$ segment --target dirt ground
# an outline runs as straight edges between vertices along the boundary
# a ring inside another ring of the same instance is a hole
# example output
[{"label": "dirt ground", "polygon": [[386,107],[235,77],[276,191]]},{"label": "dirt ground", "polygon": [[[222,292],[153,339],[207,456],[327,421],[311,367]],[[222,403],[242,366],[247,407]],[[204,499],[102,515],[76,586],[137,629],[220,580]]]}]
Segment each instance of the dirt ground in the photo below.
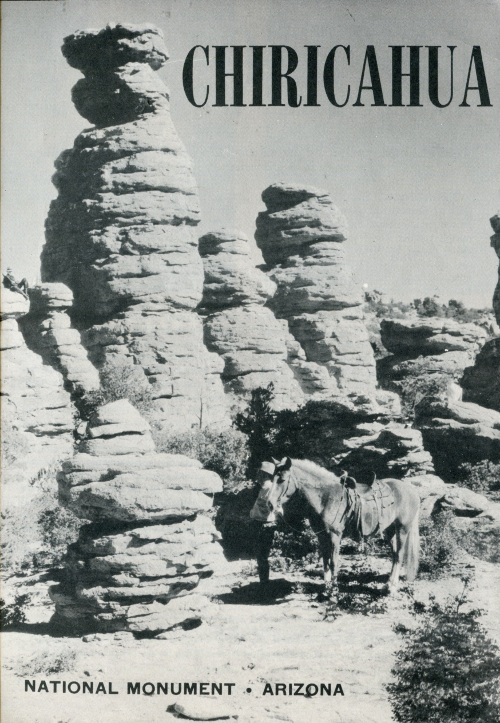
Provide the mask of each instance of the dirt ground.
[{"label": "dirt ground", "polygon": [[[382,589],[391,565],[385,556],[345,555],[340,580],[342,608],[334,607],[322,596],[322,581],[316,569],[303,574],[275,573],[266,595],[260,591],[253,562],[234,561],[225,577],[203,581],[204,591],[214,599],[213,620],[192,630],[171,632],[162,639],[137,640],[129,633],[89,635],[82,638],[52,637],[43,624],[18,632],[4,632],[2,643],[2,723],[152,723],[182,717],[197,720],[238,718],[242,722],[288,721],[294,723],[390,723],[392,716],[386,688],[401,639],[393,627],[398,623],[412,624],[411,608],[415,599],[426,602],[431,594],[442,600],[461,591],[463,572],[471,572],[471,563],[464,563],[451,577],[437,582],[419,578],[411,589],[404,586],[396,596],[388,598]],[[500,568],[486,563],[474,563],[476,584],[471,593],[474,604],[486,610],[482,620],[493,638],[500,643]],[[209,683],[203,694],[153,692],[157,684],[194,683]],[[62,692],[63,680],[75,690],[85,682],[94,682],[94,692],[102,681],[101,693]],[[38,689],[44,680],[50,692],[25,690],[26,679]],[[127,692],[128,684],[139,685],[140,693]],[[60,681],[56,693],[52,681]]]}]

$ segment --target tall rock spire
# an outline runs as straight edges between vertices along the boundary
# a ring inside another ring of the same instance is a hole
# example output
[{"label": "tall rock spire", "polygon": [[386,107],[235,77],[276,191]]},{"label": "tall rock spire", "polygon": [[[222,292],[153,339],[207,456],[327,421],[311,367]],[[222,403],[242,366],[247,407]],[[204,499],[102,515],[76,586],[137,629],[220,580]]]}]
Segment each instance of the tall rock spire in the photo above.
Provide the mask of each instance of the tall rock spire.
[{"label": "tall rock spire", "polygon": [[270,271],[270,275],[277,285],[277,291],[271,303],[277,317],[287,319],[290,331],[305,352],[306,362],[297,359],[296,366],[304,388],[308,393],[325,398],[353,394],[373,396],[376,386],[375,362],[363,318],[361,294],[346,263],[343,246],[346,236],[346,221],[327,193],[314,188],[297,185],[278,183],[268,187],[261,195],[267,210],[258,215],[255,237]]},{"label": "tall rock spire", "polygon": [[52,202],[46,224],[46,244],[42,253],[42,276],[45,281],[63,281],[74,291],[74,313],[84,330],[83,339],[95,364],[134,365],[142,369],[153,395],[153,418],[180,429],[220,421],[224,414],[220,401],[223,396],[218,374],[220,365],[203,347],[202,323],[194,311],[202,297],[203,269],[197,246],[196,226],[199,222],[199,202],[191,161],[172,123],[169,110],[169,91],[155,72],[169,59],[161,30],[149,25],[117,25],[98,30],[80,31],[65,38],[62,50],[69,64],[85,74],[72,89],[73,102],[80,114],[96,126],[79,134],[72,149],[64,151],[57,160],[54,181],[60,195]]}]

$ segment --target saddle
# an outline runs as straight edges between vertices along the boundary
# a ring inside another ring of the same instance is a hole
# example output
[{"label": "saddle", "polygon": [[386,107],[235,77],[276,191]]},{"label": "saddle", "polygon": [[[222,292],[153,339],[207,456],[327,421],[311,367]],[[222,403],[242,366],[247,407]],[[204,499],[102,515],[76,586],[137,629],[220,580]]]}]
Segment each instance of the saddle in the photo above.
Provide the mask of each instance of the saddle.
[{"label": "saddle", "polygon": [[344,482],[347,492],[353,533],[360,538],[375,536],[383,537],[383,530],[391,524],[395,503],[394,495],[388,484],[380,480],[375,479],[372,485],[358,483],[352,477],[346,477]]}]

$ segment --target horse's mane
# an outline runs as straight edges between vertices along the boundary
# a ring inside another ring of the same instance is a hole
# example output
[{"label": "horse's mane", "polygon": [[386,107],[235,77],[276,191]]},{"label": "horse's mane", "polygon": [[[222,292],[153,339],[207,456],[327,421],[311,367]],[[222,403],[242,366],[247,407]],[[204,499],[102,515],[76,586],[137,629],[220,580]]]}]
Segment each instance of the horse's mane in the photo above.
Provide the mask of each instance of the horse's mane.
[{"label": "horse's mane", "polygon": [[325,483],[332,483],[339,482],[339,478],[333,473],[329,471],[317,464],[309,460],[303,459],[292,459],[292,471],[294,466],[295,467],[307,473],[308,477],[307,482],[310,486],[317,488],[325,485]]}]

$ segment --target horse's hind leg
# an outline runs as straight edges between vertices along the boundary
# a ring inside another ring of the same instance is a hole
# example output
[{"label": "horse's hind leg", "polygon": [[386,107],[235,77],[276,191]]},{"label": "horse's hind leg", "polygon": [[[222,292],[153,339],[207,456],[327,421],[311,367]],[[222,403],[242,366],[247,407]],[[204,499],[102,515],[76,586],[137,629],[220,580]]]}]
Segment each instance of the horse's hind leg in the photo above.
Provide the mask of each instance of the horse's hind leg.
[{"label": "horse's hind leg", "polygon": [[402,528],[398,526],[395,531],[391,540],[392,550],[392,567],[387,586],[389,594],[395,592],[398,588],[401,569],[404,546],[407,534]]},{"label": "horse's hind leg", "polygon": [[321,530],[318,534],[318,538],[321,558],[323,563],[323,575],[325,586],[327,586],[332,582],[333,564],[333,557],[332,542],[329,535],[325,530]]}]

